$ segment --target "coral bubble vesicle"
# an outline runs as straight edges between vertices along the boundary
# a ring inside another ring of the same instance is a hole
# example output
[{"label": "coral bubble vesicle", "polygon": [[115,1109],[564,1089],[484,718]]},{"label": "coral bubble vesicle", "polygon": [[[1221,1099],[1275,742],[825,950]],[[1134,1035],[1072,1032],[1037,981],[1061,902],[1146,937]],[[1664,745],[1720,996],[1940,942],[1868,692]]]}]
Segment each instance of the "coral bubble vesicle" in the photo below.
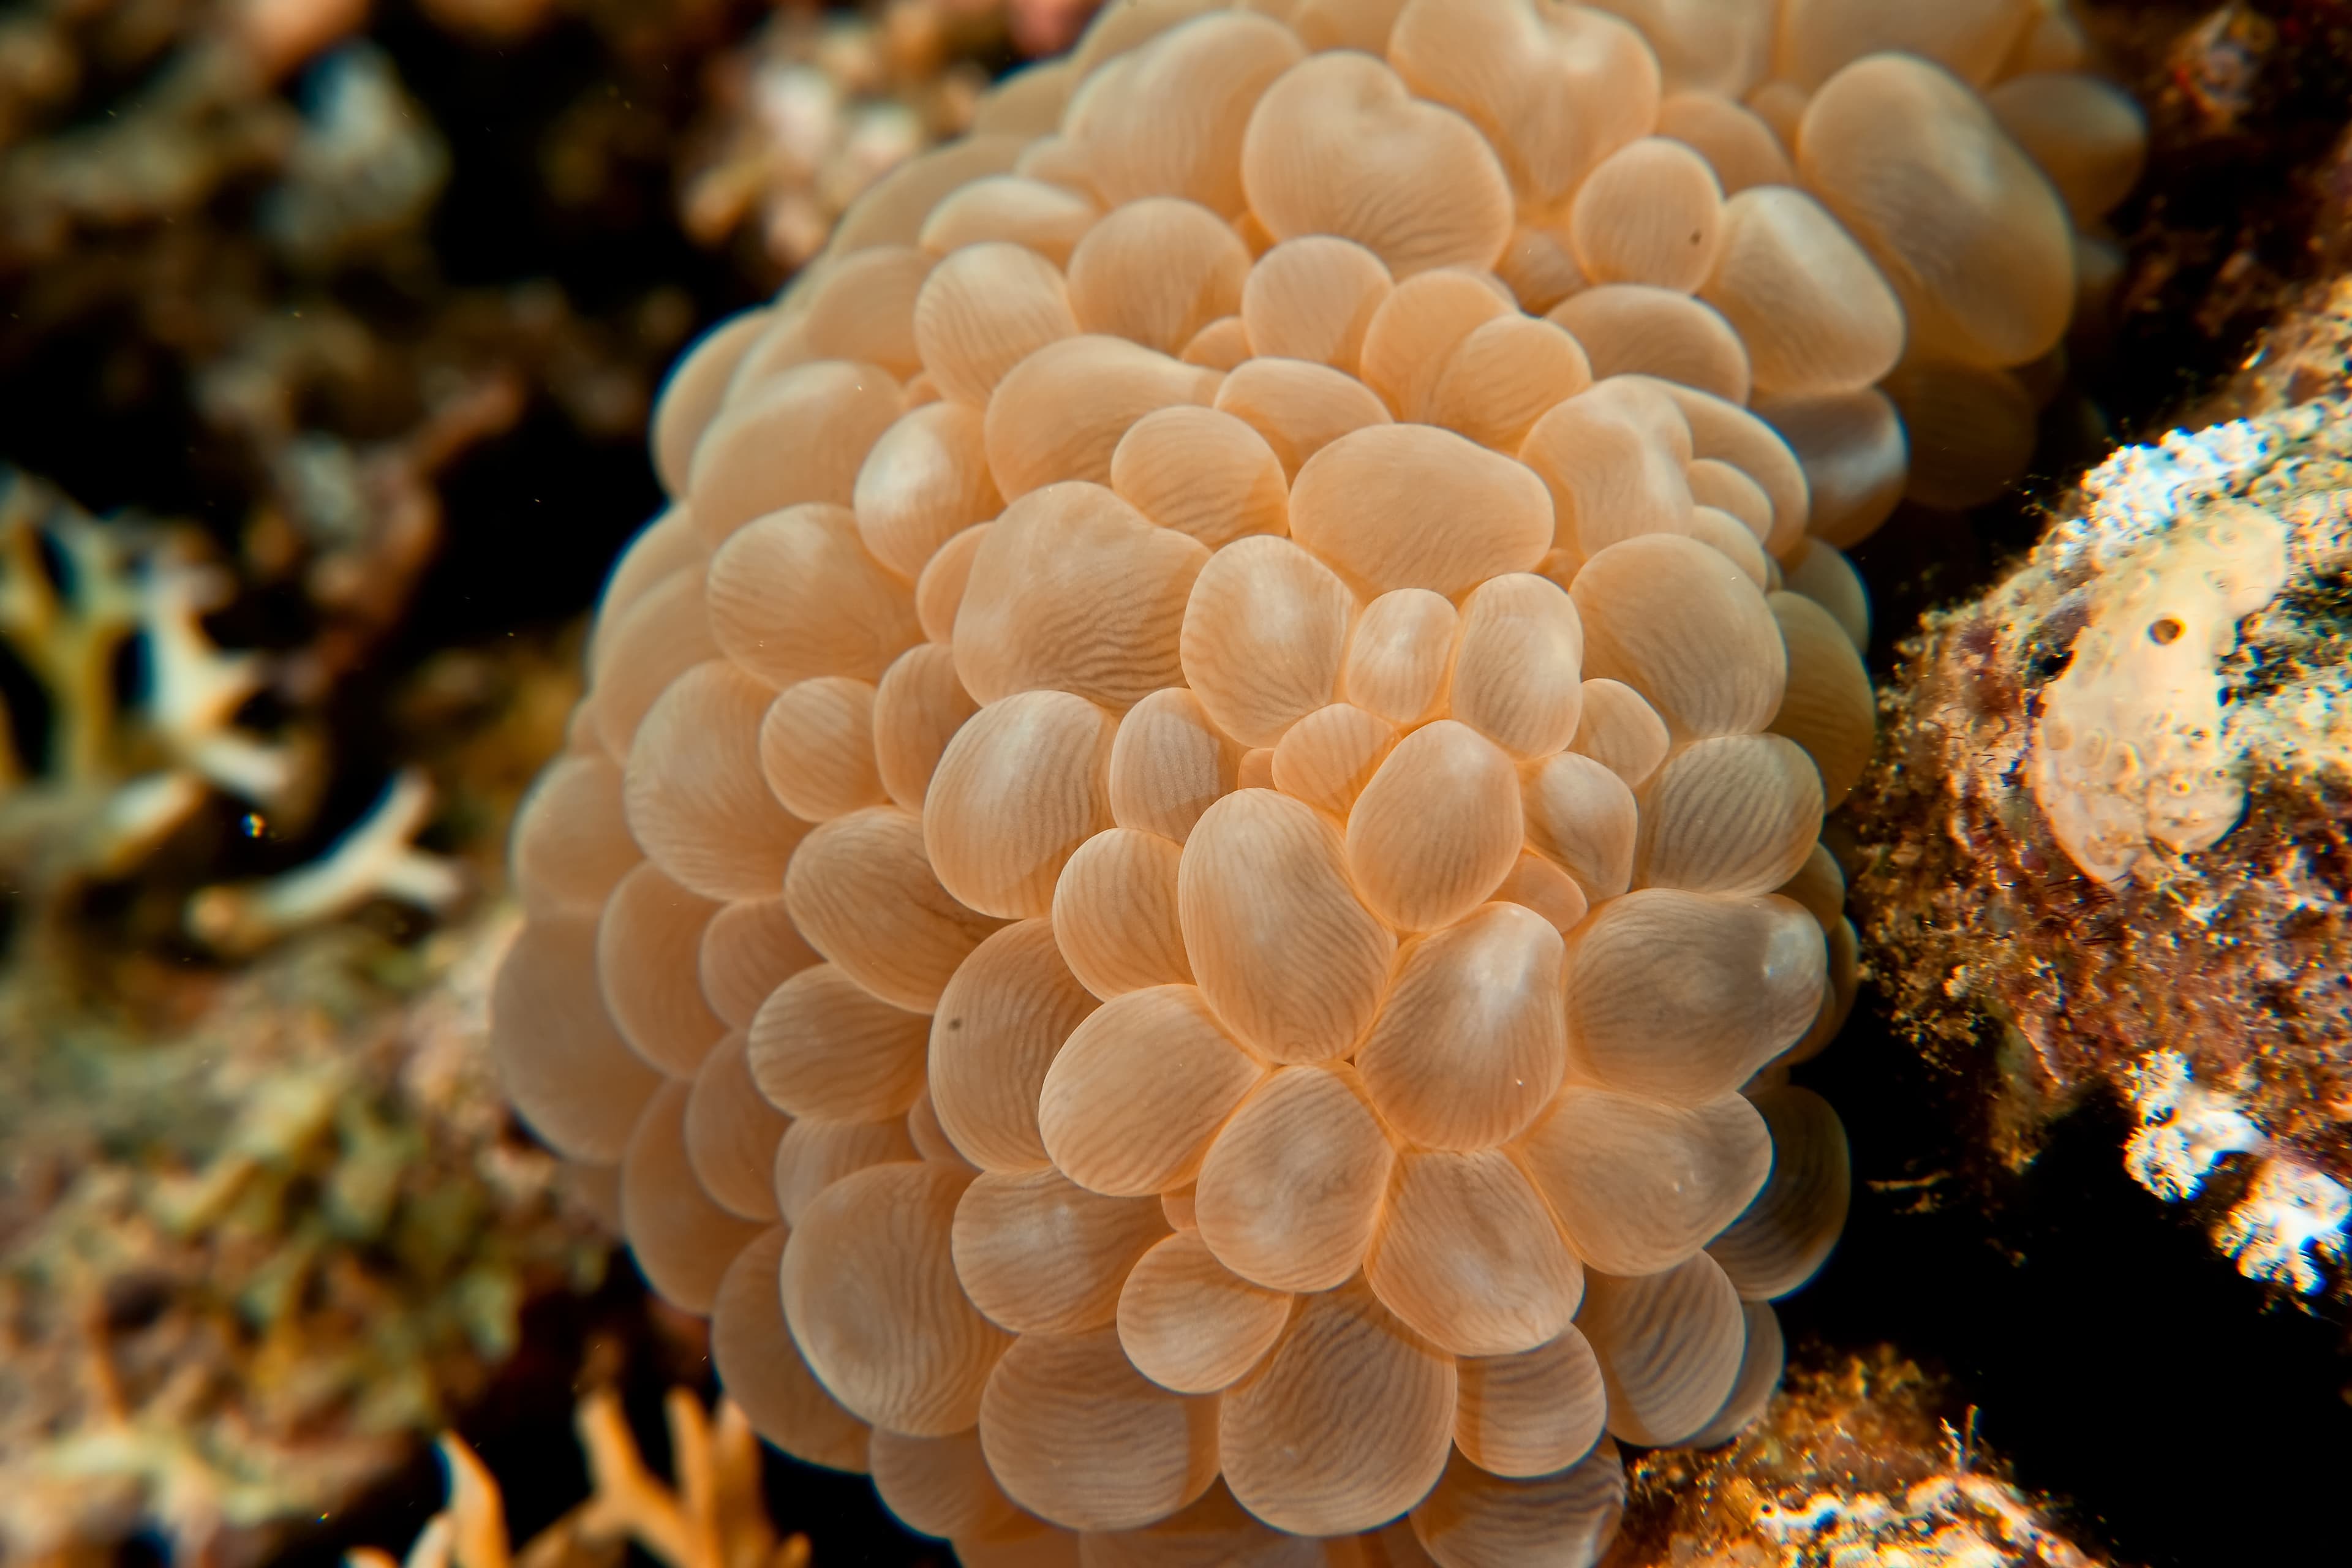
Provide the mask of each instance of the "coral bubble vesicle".
[{"label": "coral bubble vesicle", "polygon": [[2141,121],[2115,91],[2013,45],[2024,5],[1806,0],[1594,8],[1544,0],[1114,0],[1066,62],[1028,71],[982,100],[978,133],[880,179],[781,299],[704,336],[659,400],[650,440],[669,501],[609,578],[579,722],[518,819],[512,865],[526,919],[493,997],[495,1055],[509,1095],[551,1144],[617,1185],[625,1236],[659,1293],[713,1320],[718,1373],[766,1437],[807,1461],[872,1472],[886,1503],[972,1561],[1145,1563],[1315,1560],[1358,1533],[1448,1568],[1589,1568],[1609,1546],[1625,1492],[1617,1446],[1721,1441],[1764,1408],[1782,1354],[1769,1300],[1803,1286],[1836,1242],[1851,1184],[1836,1113],[1785,1072],[1824,1043],[1852,996],[1853,941],[1820,829],[1871,754],[1867,604],[1843,553],[1913,497],[1990,494],[2015,476],[2021,366],[2061,339],[2084,237],[2137,176]]}]

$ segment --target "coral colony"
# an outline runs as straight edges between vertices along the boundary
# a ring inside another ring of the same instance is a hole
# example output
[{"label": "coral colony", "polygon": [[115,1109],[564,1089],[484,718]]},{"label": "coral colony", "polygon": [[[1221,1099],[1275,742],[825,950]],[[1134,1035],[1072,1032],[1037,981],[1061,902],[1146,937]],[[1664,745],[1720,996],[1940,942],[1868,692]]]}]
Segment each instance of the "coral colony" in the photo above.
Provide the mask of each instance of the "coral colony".
[{"label": "coral colony", "polygon": [[0,1559],[35,1563],[80,1561],[142,1532],[168,1546],[176,1562],[256,1562],[296,1523],[344,1509],[411,1459],[416,1441],[477,1398],[520,1342],[524,1304],[600,1278],[607,1250],[588,1222],[558,1208],[556,1161],[518,1142],[497,1111],[483,1023],[490,973],[510,918],[440,931],[403,955],[355,927],[327,927],[280,947],[185,1005],[197,1013],[173,1028],[130,1029],[43,1005],[23,968],[0,993],[0,1140],[10,1158],[0,1202]]},{"label": "coral colony", "polygon": [[[1760,1413],[1781,1371],[1774,1299],[1817,1269],[1843,1223],[1848,1170],[1836,1114],[1784,1070],[1827,1042],[1853,997],[1856,942],[1819,827],[1864,771],[1874,730],[1861,587],[1842,557],[1904,494],[1990,494],[2022,464],[2037,371],[2111,265],[2091,226],[2137,176],[2140,122],[2127,99],[2089,77],[2064,14],[2020,0],[1947,4],[1281,0],[1255,9],[1139,0],[979,100],[971,133],[883,177],[778,302],[718,326],[675,372],[653,423],[669,505],[614,568],[591,638],[591,689],[518,824],[512,864],[528,918],[496,986],[493,1040],[508,1093],[542,1138],[611,1190],[635,1259],[666,1300],[709,1318],[719,1379],[760,1434],[798,1458],[869,1474],[891,1510],[972,1563],[1223,1560],[1592,1563],[1615,1534],[1626,1489],[1618,1447],[1721,1441]],[[2165,599],[2192,649],[2261,576],[2260,541],[2230,535],[2244,585]],[[2084,677],[2085,711],[2129,676]]]},{"label": "coral colony", "polygon": [[[665,1486],[646,1469],[614,1395],[609,1389],[591,1393],[578,1405],[574,1427],[589,1464],[591,1497],[520,1547],[510,1544],[499,1485],[478,1458],[454,1437],[443,1437],[438,1448],[447,1483],[447,1505],[429,1520],[400,1563],[400,1568],[500,1568],[518,1563],[543,1565],[611,1562],[625,1543],[634,1543],[666,1568],[809,1568],[811,1545],[803,1534],[778,1538],[761,1509],[758,1439],[738,1407],[722,1402],[713,1422],[689,1392],[673,1389],[666,1403],[667,1430],[677,1475],[676,1488]],[[360,1550],[346,1555],[347,1568],[394,1568],[395,1560],[382,1551]]]},{"label": "coral colony", "polygon": [[[18,759],[0,709],[0,863],[37,931],[44,931],[88,881],[125,876],[216,795],[251,807],[255,823],[304,819],[317,791],[323,757],[301,734],[265,737],[239,726],[239,712],[268,681],[263,656],[216,647],[201,623],[232,586],[196,533],[120,518],[102,525],[30,477],[0,471],[0,635],[37,681],[49,710],[37,756]],[[456,867],[410,842],[430,815],[430,786],[414,773],[395,779],[366,818],[319,860],[269,882],[200,889],[186,910],[189,932],[222,952],[250,952],[307,922],[331,918],[383,896],[434,912],[452,910],[467,889]],[[128,702],[117,695],[117,667],[126,648],[135,648],[141,676]]]}]

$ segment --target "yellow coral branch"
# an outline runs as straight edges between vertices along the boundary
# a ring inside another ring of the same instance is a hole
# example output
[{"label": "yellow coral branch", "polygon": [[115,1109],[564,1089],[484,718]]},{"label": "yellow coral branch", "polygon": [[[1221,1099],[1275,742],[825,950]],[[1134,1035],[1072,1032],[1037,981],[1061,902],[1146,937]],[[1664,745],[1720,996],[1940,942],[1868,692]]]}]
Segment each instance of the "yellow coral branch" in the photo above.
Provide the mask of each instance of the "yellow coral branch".
[{"label": "yellow coral branch", "polygon": [[[107,771],[117,735],[112,671],[117,653],[138,626],[138,606],[121,550],[97,524],[54,504],[56,499],[22,476],[13,476],[0,505],[0,632],[53,698],[50,772],[71,780],[93,779]],[[62,594],[44,560],[39,542],[45,532],[61,558],[66,580]]]},{"label": "yellow coral branch", "polygon": [[666,1486],[646,1468],[614,1392],[602,1387],[582,1398],[573,1423],[590,1470],[592,1495],[516,1552],[509,1547],[498,1483],[472,1452],[446,1434],[438,1445],[448,1479],[448,1500],[421,1531],[406,1557],[399,1563],[377,1548],[357,1549],[346,1554],[346,1568],[554,1568],[602,1558],[624,1542],[632,1542],[669,1568],[809,1568],[812,1548],[803,1534],[779,1539],[761,1503],[759,1443],[741,1410],[722,1400],[714,1425],[688,1391],[673,1389],[665,1403],[677,1476],[675,1488]]}]

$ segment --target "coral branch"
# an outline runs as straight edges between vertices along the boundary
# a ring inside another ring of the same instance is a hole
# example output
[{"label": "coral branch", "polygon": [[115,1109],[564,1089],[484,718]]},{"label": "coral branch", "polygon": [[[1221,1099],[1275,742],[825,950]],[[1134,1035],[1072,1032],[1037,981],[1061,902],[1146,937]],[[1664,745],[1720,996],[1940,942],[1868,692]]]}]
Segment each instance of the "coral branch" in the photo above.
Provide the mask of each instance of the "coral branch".
[{"label": "coral branch", "polygon": [[[673,1388],[665,1405],[678,1477],[675,1488],[666,1486],[646,1468],[614,1391],[601,1387],[581,1399],[574,1426],[589,1464],[592,1495],[516,1552],[509,1548],[498,1484],[476,1457],[452,1436],[438,1442],[447,1480],[448,1502],[422,1530],[400,1568],[542,1568],[574,1563],[625,1542],[634,1543],[668,1568],[808,1568],[810,1542],[799,1533],[780,1540],[761,1506],[759,1444],[740,1409],[722,1399],[714,1425],[690,1393]],[[347,1553],[347,1568],[395,1568],[394,1558],[378,1549]]]},{"label": "coral branch", "polygon": [[411,770],[396,776],[371,812],[322,858],[280,877],[257,883],[205,889],[191,900],[187,916],[190,932],[216,949],[233,953],[252,952],[303,926],[345,914],[381,896],[438,913],[448,911],[466,893],[469,882],[457,863],[415,847],[411,841],[431,816],[434,795],[423,773]]}]

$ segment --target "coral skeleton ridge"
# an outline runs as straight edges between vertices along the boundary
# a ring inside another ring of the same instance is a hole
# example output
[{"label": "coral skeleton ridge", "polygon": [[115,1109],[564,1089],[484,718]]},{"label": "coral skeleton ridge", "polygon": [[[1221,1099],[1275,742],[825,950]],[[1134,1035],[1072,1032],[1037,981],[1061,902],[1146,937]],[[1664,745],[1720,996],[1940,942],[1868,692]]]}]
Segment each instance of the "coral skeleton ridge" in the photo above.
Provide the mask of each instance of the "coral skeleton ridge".
[{"label": "coral skeleton ridge", "polygon": [[2158,1050],[2126,1070],[2127,1095],[2142,1123],[2126,1142],[2124,1163],[2134,1179],[2168,1202],[2194,1198],[2218,1163],[2233,1152],[2254,1155],[2252,1178],[2217,1226],[2215,1243],[2250,1278],[2275,1282],[2302,1295],[2316,1292],[2326,1281],[2323,1265],[2343,1262],[2347,1246],[2347,1221],[2352,1221],[2352,1189],[2303,1162],[2293,1149],[2273,1144],[2231,1092],[2196,1083],[2187,1060],[2178,1051]]},{"label": "coral skeleton ridge", "polygon": [[2169,1202],[2196,1196],[2214,1166],[2226,1155],[2258,1148],[2263,1140],[2261,1131],[2229,1093],[2193,1082],[2189,1061],[2178,1052],[2158,1049],[2131,1068],[2129,1097],[2142,1124],[2126,1143],[2126,1168],[2137,1182]]},{"label": "coral skeleton ridge", "polygon": [[779,301],[716,326],[672,373],[650,434],[669,507],[628,546],[603,593],[571,737],[518,816],[511,864],[529,917],[497,985],[494,1036],[508,1092],[549,1144],[616,1184],[620,1226],[656,1292],[710,1320],[719,1378],[761,1434],[802,1459],[867,1473],[897,1515],[974,1563],[1173,1563],[1184,1552],[1487,1568],[1598,1562],[1626,1495],[1620,1447],[1726,1441],[1764,1409],[1782,1364],[1773,1300],[1804,1285],[1836,1243],[1850,1183],[1837,1114],[1787,1074],[1831,1039],[1854,996],[1856,940],[1820,826],[1862,776],[1874,742],[1864,594],[1843,553],[1906,492],[2003,483],[2015,443],[1974,411],[2032,406],[2021,374],[2059,348],[2105,212],[2137,176],[2140,124],[2062,11],[2016,0],[1935,8],[1847,0],[1730,4],[1133,0],[977,102],[971,132],[877,180]]},{"label": "coral skeleton ridge", "polygon": [[2270,1280],[2305,1295],[2318,1291],[2326,1281],[2323,1265],[2342,1266],[2347,1252],[2347,1225],[2352,1218],[2352,1188],[2289,1157],[2266,1159],[2258,1168],[2247,1194],[2232,1206],[2216,1234],[2216,1243],[2249,1278]]}]

